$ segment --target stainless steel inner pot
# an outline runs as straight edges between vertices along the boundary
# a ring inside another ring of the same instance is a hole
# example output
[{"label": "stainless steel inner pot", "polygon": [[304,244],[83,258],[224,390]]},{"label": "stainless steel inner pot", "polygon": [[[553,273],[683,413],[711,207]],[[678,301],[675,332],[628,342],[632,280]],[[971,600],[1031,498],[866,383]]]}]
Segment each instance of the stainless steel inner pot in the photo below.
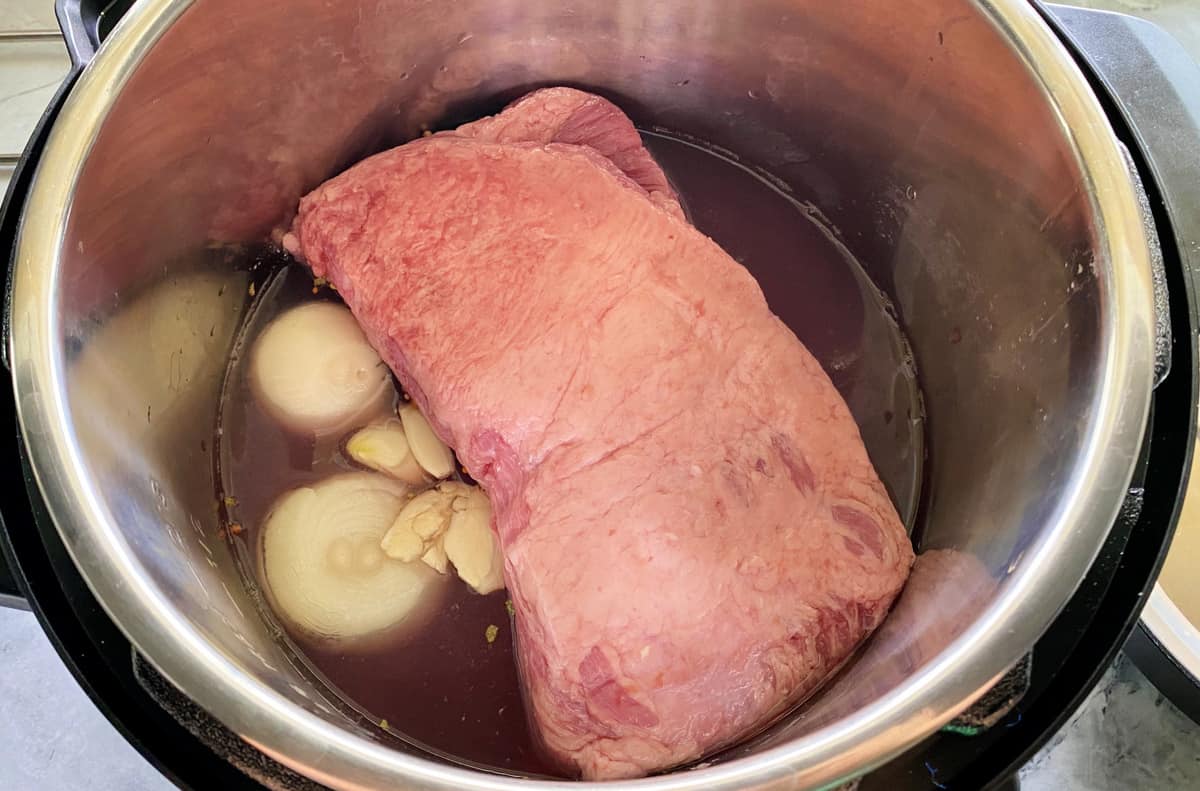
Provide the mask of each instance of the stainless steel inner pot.
[{"label": "stainless steel inner pot", "polygon": [[488,110],[538,84],[565,83],[596,89],[617,101],[641,126],[674,129],[730,150],[818,207],[894,302],[914,349],[926,401],[929,452],[921,548],[947,550],[920,564],[893,620],[819,700],[707,766],[622,785],[661,789],[801,788],[853,777],[917,741],[969,704],[1030,647],[1073,591],[1100,546],[1125,491],[1145,424],[1152,376],[1153,308],[1148,248],[1129,175],[1104,114],[1067,54],[1025,0],[932,0],[928,2],[789,0],[614,2],[359,0],[143,0],[126,16],[77,84],[54,128],[21,223],[12,302],[12,357],[21,424],[44,500],[78,567],[115,622],[164,675],[249,742],[317,780],[342,788],[503,789],[532,782],[463,769],[423,754],[346,716],[283,648],[248,596],[217,533],[209,448],[218,383],[238,317],[244,283],[214,260],[214,244],[259,240],[288,215],[301,194],[363,154]]}]

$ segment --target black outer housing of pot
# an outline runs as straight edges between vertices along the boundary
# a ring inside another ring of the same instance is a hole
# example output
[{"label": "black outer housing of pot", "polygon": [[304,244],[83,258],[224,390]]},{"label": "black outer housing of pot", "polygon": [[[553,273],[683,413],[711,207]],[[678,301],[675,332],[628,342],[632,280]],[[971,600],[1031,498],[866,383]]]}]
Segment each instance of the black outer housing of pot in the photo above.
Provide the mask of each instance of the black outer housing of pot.
[{"label": "black outer housing of pot", "polygon": [[[1122,114],[1133,123],[1140,139],[1148,142],[1151,168],[1156,172],[1163,199],[1171,208],[1177,247],[1190,263],[1193,281],[1200,273],[1200,192],[1196,174],[1200,172],[1200,64],[1163,30],[1134,18],[1113,14],[1097,15],[1070,8],[1049,6],[1062,33],[1093,53],[1092,64],[1096,67],[1109,94],[1128,97],[1121,104]],[[1144,618],[1137,624],[1123,650],[1158,689],[1181,710],[1200,724],[1200,679],[1172,654]],[[1120,47],[1109,45],[1114,38],[1124,42]],[[1193,299],[1193,316],[1198,306]]]},{"label": "black outer housing of pot", "polygon": [[[1170,219],[1129,130],[1111,104],[1107,108],[1119,135],[1133,153],[1149,195],[1166,264],[1173,338],[1170,375],[1155,391],[1150,421],[1131,491],[1144,490],[1144,496],[1131,496],[1080,588],[1034,648],[1029,692],[997,726],[975,737],[939,732],[862,779],[861,791],[907,789],[969,789],[1014,787],[1014,773],[1057,731],[1088,694],[1136,625],[1146,593],[1153,587],[1178,515],[1193,443],[1197,397],[1197,363],[1191,273],[1185,270],[1172,240]],[[0,602],[5,594],[23,596],[72,673],[105,716],[158,769],[182,788],[262,788],[261,784],[228,760],[226,747],[198,737],[167,712],[136,678],[133,648],[96,601],[71,561],[45,509],[27,463],[16,420],[11,386],[0,388],[0,411],[11,426],[0,434],[0,470],[11,483],[0,492]],[[15,172],[0,214],[0,250],[7,260],[9,273],[19,215],[49,130],[81,69],[131,0],[58,0],[57,11],[74,65],[38,125]],[[299,778],[263,756],[257,767],[278,780],[272,786],[293,787]],[[1084,57],[1075,54],[1103,101],[1108,99]],[[3,362],[8,368],[7,316]]]}]

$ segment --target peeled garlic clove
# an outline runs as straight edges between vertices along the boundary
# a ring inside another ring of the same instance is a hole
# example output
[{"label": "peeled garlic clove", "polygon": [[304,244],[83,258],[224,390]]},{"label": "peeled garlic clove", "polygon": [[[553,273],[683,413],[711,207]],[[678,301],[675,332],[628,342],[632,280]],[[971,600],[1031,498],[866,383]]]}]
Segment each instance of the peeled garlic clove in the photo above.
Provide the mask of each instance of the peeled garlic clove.
[{"label": "peeled garlic clove", "polygon": [[433,542],[448,527],[452,511],[453,497],[436,488],[420,493],[403,507],[382,539],[380,547],[387,556],[406,562],[411,562],[422,556]]},{"label": "peeled garlic clove", "polygon": [[400,408],[399,415],[412,453],[422,468],[436,479],[448,478],[454,471],[454,457],[449,447],[438,437],[425,417],[415,405],[409,404]]},{"label": "peeled garlic clove", "polygon": [[407,563],[417,560],[425,551],[425,545],[422,539],[410,529],[404,529],[393,526],[385,535],[380,543],[380,548],[387,557]]},{"label": "peeled garlic clove", "polygon": [[503,565],[498,541],[491,528],[491,507],[486,495],[478,488],[455,481],[448,481],[418,495],[404,507],[381,542],[381,548],[389,557],[409,562],[420,558],[424,563],[444,574],[452,562],[459,577],[480,593],[485,594],[503,588]]},{"label": "peeled garlic clove", "polygon": [[338,639],[360,638],[404,622],[411,623],[430,612],[441,587],[438,575],[424,564],[399,562],[385,558],[378,542],[404,506],[405,486],[384,476],[371,473],[352,473],[333,477],[286,493],[275,503],[263,526],[262,567],[269,598],[280,615],[307,633]]},{"label": "peeled garlic clove", "polygon": [[478,487],[469,485],[458,481],[443,481],[437,484],[436,489],[449,501],[452,512],[464,509],[470,500],[464,499],[475,493],[482,495],[486,501],[486,497]]},{"label": "peeled garlic clove", "polygon": [[448,556],[440,541],[435,541],[426,551],[421,557],[422,562],[442,574],[447,573],[449,566]]},{"label": "peeled garlic clove", "polygon": [[447,514],[441,511],[435,511],[431,510],[417,515],[412,522],[412,531],[424,541],[426,545],[437,538],[448,526]]},{"label": "peeled garlic clove", "polygon": [[478,489],[468,487],[471,491],[457,499],[449,525],[442,539],[442,545],[449,560],[453,563],[459,577],[479,593],[486,594],[504,588],[503,564],[498,540],[491,528],[491,507],[486,495]]},{"label": "peeled garlic clove", "polygon": [[293,308],[273,320],[259,336],[251,351],[250,380],[259,403],[277,420],[294,430],[322,436],[342,431],[386,412],[394,395],[390,373],[368,341],[349,310],[335,303],[315,302]]},{"label": "peeled garlic clove", "polygon": [[382,423],[367,426],[355,432],[346,442],[345,448],[348,456],[357,463],[410,484],[418,486],[427,480],[424,471],[411,451],[403,426],[399,420],[389,420]]}]

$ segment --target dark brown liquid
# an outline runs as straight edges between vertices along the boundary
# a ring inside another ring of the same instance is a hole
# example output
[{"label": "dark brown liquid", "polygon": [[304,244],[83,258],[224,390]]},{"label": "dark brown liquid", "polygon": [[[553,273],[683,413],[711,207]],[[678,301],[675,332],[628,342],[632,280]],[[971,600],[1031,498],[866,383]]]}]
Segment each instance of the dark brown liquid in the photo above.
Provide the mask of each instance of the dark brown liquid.
[{"label": "dark brown liquid", "polygon": [[[886,302],[814,212],[751,170],[701,147],[658,134],[646,134],[646,142],[681,195],[692,222],[756,275],[772,308],[819,359],[850,406],[874,462],[907,524],[911,522],[917,501],[923,455],[920,398],[907,346]],[[553,774],[534,746],[518,684],[505,593],[478,596],[456,579],[437,613],[427,626],[358,644],[324,641],[287,629],[294,646],[335,694],[398,736],[450,759],[507,773]],[[311,274],[300,267],[288,266],[263,279],[227,374],[216,446],[221,496],[230,498],[227,517],[243,528],[229,537],[247,575],[259,577],[259,528],[272,504],[283,492],[351,468],[333,440],[320,444],[285,430],[258,408],[241,364],[258,333],[278,314],[304,301],[338,299],[327,287],[314,294]],[[489,625],[498,627],[493,643],[486,639]]]},{"label": "dark brown liquid", "polygon": [[[550,774],[534,748],[517,679],[512,642],[512,628],[504,591],[485,596],[476,595],[467,585],[454,578],[440,603],[438,615],[417,632],[403,631],[358,642],[340,642],[316,638],[281,623],[297,650],[342,698],[396,735],[452,759],[518,773]],[[244,571],[261,582],[260,529],[272,504],[283,492],[354,468],[341,454],[336,438],[321,442],[287,431],[258,407],[241,364],[256,338],[275,316],[298,304],[314,300],[336,300],[336,293],[322,287],[314,296],[311,272],[291,265],[269,276],[261,285],[253,312],[249,315],[225,382],[218,445],[221,498],[230,498],[229,518],[241,525],[241,532],[232,537]],[[498,627],[492,642],[487,641],[488,626]]]}]

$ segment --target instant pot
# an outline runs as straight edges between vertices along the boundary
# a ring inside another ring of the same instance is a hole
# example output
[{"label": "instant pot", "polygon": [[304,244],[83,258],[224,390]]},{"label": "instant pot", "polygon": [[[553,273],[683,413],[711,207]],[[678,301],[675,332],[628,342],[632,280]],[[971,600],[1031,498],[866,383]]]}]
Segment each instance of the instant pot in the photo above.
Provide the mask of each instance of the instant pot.
[{"label": "instant pot", "polygon": [[12,421],[0,458],[13,482],[2,493],[3,596],[28,603],[80,682],[124,736],[181,786],[501,789],[554,782],[475,771],[406,743],[345,706],[299,661],[238,578],[219,531],[209,450],[218,385],[245,295],[159,305],[143,322],[120,319],[157,284],[188,273],[220,271],[286,220],[301,194],[368,153],[490,111],[535,86],[563,82],[609,95],[642,127],[691,136],[736,155],[819,212],[889,297],[911,342],[925,397],[929,455],[914,539],[930,562],[920,563],[892,618],[818,698],[756,737],[697,766],[618,786],[636,788],[807,788],[854,781],[861,788],[979,788],[1006,782],[1076,708],[1133,630],[1171,538],[1190,464],[1198,395],[1193,271],[1200,259],[1200,70],[1162,30],[1127,17],[1010,0],[942,0],[903,7],[885,0],[610,3],[487,2],[147,0],[111,4],[61,0],[57,11],[74,66],[27,147],[4,201],[0,248],[9,251],[4,360],[15,385],[2,396]]}]

